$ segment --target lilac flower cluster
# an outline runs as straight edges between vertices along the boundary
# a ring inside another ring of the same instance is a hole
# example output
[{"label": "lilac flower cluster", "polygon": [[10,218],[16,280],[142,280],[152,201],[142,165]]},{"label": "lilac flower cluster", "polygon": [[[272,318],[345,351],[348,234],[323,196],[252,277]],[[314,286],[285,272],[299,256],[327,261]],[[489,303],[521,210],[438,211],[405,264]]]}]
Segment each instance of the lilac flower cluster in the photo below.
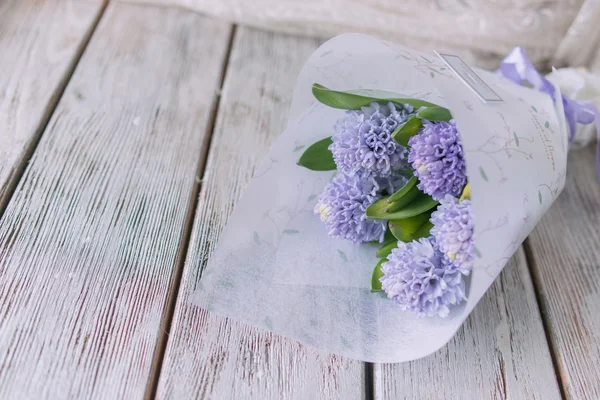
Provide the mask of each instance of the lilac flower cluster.
[{"label": "lilac flower cluster", "polygon": [[466,299],[465,292],[465,285],[462,274],[457,267],[452,264],[436,249],[433,238],[425,238],[408,243],[398,242],[398,248],[394,249],[388,257],[388,261],[382,264],[382,271],[384,275],[381,279],[383,290],[387,293],[388,297],[396,302],[402,310],[414,312],[421,316],[436,316],[445,317],[449,314],[450,306],[456,305]]},{"label": "lilac flower cluster", "polygon": [[329,148],[333,155],[338,171],[350,176],[356,175],[385,177],[390,175],[395,171],[406,167],[407,149],[395,142],[391,134],[412,115],[414,110],[412,106],[408,105],[399,106],[392,103],[382,104],[374,102],[368,107],[363,107],[358,111],[348,111],[346,117],[337,122],[335,129],[336,133],[332,137],[333,142]]},{"label": "lilac flower cluster", "polygon": [[436,200],[440,200],[447,194],[457,197],[461,194],[463,188],[467,182],[466,169],[460,138],[454,121],[446,122],[435,122],[423,121],[423,127],[418,134],[410,138],[408,143],[411,149],[408,159],[414,169],[415,176],[419,179],[418,188]]}]

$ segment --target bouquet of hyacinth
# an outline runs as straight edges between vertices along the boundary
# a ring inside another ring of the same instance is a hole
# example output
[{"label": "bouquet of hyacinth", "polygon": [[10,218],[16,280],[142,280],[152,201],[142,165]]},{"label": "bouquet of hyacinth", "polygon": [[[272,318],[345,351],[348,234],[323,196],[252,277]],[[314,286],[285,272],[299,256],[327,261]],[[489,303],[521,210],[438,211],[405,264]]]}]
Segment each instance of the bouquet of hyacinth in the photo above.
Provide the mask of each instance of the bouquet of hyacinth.
[{"label": "bouquet of hyacinth", "polygon": [[[289,124],[268,153],[234,211],[205,270],[193,301],[201,307],[342,355],[370,362],[395,362],[413,360],[436,351],[453,336],[565,186],[569,138],[577,138],[578,127],[600,121],[600,114],[593,105],[564,96],[559,85],[554,85],[536,71],[519,48],[509,55],[497,73],[471,68],[456,55],[447,53],[429,54],[356,34],[347,34],[328,41],[312,55],[300,74],[293,96]],[[313,82],[323,82],[332,88],[357,88],[349,92],[333,90]]]},{"label": "bouquet of hyacinth", "polygon": [[356,244],[367,243],[381,245],[377,255],[380,259],[373,272],[371,286],[373,292],[383,291],[403,310],[414,312],[421,316],[447,316],[451,307],[465,300],[465,279],[471,271],[474,257],[473,222],[465,162],[459,132],[449,110],[419,99],[401,98],[375,98],[330,90],[320,85],[314,85],[313,92],[317,100],[328,106],[347,109],[346,115],[335,124],[333,135],[314,144],[305,151],[299,161],[299,165],[318,171],[336,168],[337,173],[319,196],[314,210],[324,223],[329,236],[350,241]]}]

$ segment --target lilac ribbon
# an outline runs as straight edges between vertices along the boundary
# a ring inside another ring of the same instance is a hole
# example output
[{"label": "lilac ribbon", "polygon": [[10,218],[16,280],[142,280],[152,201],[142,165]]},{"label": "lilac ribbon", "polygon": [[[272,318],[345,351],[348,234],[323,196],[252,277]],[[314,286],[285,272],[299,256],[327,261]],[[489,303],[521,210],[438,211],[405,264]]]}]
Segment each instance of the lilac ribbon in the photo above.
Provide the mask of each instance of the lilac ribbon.
[{"label": "lilac ribbon", "polygon": [[[538,72],[520,47],[515,47],[501,63],[497,73],[519,85],[523,86],[526,81],[535,88],[540,91],[549,94],[554,101],[556,90],[551,82]],[[600,113],[594,104],[590,102],[579,101],[562,95],[562,99],[565,115],[569,129],[569,141],[574,139],[577,123],[588,125],[595,122],[598,136],[598,142],[596,150],[596,172],[599,180],[600,178]]]}]

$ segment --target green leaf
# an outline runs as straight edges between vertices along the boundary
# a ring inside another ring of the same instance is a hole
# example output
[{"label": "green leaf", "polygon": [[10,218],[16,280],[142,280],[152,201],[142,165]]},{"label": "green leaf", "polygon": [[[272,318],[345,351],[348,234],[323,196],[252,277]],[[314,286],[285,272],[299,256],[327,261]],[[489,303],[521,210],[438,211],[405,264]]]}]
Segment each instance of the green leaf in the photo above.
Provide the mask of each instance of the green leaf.
[{"label": "green leaf", "polygon": [[384,243],[388,243],[392,241],[396,241],[395,237],[393,235],[389,229],[386,229],[386,231],[384,237]]},{"label": "green leaf", "polygon": [[475,247],[474,250],[475,255],[479,258],[483,257],[482,256],[479,250]]},{"label": "green leaf", "polygon": [[382,217],[387,214],[386,210],[390,204],[387,197],[384,197],[374,202],[366,208],[366,214],[367,218],[372,219],[386,219],[377,217]]},{"label": "green leaf", "polygon": [[412,202],[421,192],[417,186],[413,186],[407,193],[398,200],[394,202],[388,204],[388,206],[385,211],[388,213],[392,213],[402,209]]},{"label": "green leaf", "polygon": [[391,254],[392,250],[398,246],[398,242],[394,237],[394,240],[386,244],[385,243],[375,255],[379,258],[387,258],[388,255]]},{"label": "green leaf", "polygon": [[336,165],[332,154],[328,148],[332,143],[331,137],[328,137],[317,142],[312,145],[303,153],[297,164],[314,171],[328,171],[336,169]]},{"label": "green leaf", "polygon": [[517,132],[513,132],[513,134],[515,141],[516,146],[519,147],[519,139],[516,133]]},{"label": "green leaf", "polygon": [[533,111],[537,112],[537,110],[535,106],[533,104],[531,107]]},{"label": "green leaf", "polygon": [[545,124],[545,126],[547,129],[550,128],[550,124],[549,121],[546,121]]},{"label": "green leaf", "polygon": [[413,176],[412,176],[403,187],[391,195],[387,200],[390,203],[398,200],[408,193],[408,191],[414,187],[417,183],[417,177]]},{"label": "green leaf", "polygon": [[409,242],[417,238],[417,231],[420,235],[432,228],[428,226],[421,231],[422,227],[427,225],[427,224],[432,213],[427,212],[408,218],[396,220],[390,220],[389,225],[390,229],[397,239],[404,242]]},{"label": "green leaf", "polygon": [[452,115],[448,109],[435,106],[437,107],[428,107],[421,110],[416,113],[418,118],[436,122],[449,121],[452,119]]},{"label": "green leaf", "polygon": [[434,224],[429,221],[431,220],[427,220],[415,233],[413,236],[413,240],[416,240],[422,238],[429,237],[431,228],[433,228]]},{"label": "green leaf", "polygon": [[423,213],[431,209],[436,206],[438,202],[434,200],[428,195],[421,192],[417,196],[412,202],[400,210],[392,213],[389,213],[382,217],[369,217],[367,213],[367,218],[376,219],[385,219],[389,220],[404,219],[412,217]]},{"label": "green leaf", "polygon": [[385,258],[379,261],[376,265],[373,271],[371,279],[371,291],[374,292],[379,292],[383,291],[382,286],[382,285],[379,279],[384,275],[381,269],[383,263],[387,261]]},{"label": "green leaf", "polygon": [[403,124],[395,130],[392,134],[393,139],[398,143],[403,146],[408,146],[408,142],[410,138],[418,133],[418,131],[422,126],[421,120],[415,115],[410,118]]},{"label": "green leaf", "polygon": [[342,260],[346,262],[348,261],[347,257],[344,252],[338,249],[338,251],[337,249],[338,254]]},{"label": "green leaf", "polygon": [[488,180],[488,178],[485,172],[482,167],[479,167],[479,171],[482,178],[487,182]]},{"label": "green leaf", "polygon": [[[387,216],[405,208],[423,193],[416,187],[417,177],[412,177],[402,188],[391,196],[382,198],[371,204],[366,210],[366,216],[370,219],[391,219]],[[393,198],[397,199],[394,202],[389,200]]]},{"label": "green leaf", "polygon": [[312,88],[312,93],[317,100],[323,104],[333,108],[349,110],[357,110],[362,107],[367,106],[372,102],[392,102],[396,104],[409,104],[415,108],[426,107],[438,107],[434,104],[422,100],[410,98],[377,98],[355,94],[353,93],[332,90],[326,87],[315,83]]},{"label": "green leaf", "polygon": [[435,75],[433,71],[429,71],[431,72],[429,73],[432,79],[433,78],[435,77]]}]

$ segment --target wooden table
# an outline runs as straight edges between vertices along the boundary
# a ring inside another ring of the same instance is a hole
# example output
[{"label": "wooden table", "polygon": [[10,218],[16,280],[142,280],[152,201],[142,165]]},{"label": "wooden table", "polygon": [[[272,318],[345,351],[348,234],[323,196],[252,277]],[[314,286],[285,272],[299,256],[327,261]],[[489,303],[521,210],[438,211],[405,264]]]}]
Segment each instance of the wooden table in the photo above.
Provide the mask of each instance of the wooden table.
[{"label": "wooden table", "polygon": [[188,302],[217,238],[256,165],[285,126],[294,81],[304,61],[319,44],[318,40],[273,34],[213,20],[184,9],[113,0],[107,5],[99,0],[4,0],[0,8],[0,399],[126,398],[305,399],[379,399],[600,398],[600,187],[594,173],[593,148],[571,154],[566,189],[451,342],[430,357],[404,364],[368,364],[332,355],[203,311]]}]

